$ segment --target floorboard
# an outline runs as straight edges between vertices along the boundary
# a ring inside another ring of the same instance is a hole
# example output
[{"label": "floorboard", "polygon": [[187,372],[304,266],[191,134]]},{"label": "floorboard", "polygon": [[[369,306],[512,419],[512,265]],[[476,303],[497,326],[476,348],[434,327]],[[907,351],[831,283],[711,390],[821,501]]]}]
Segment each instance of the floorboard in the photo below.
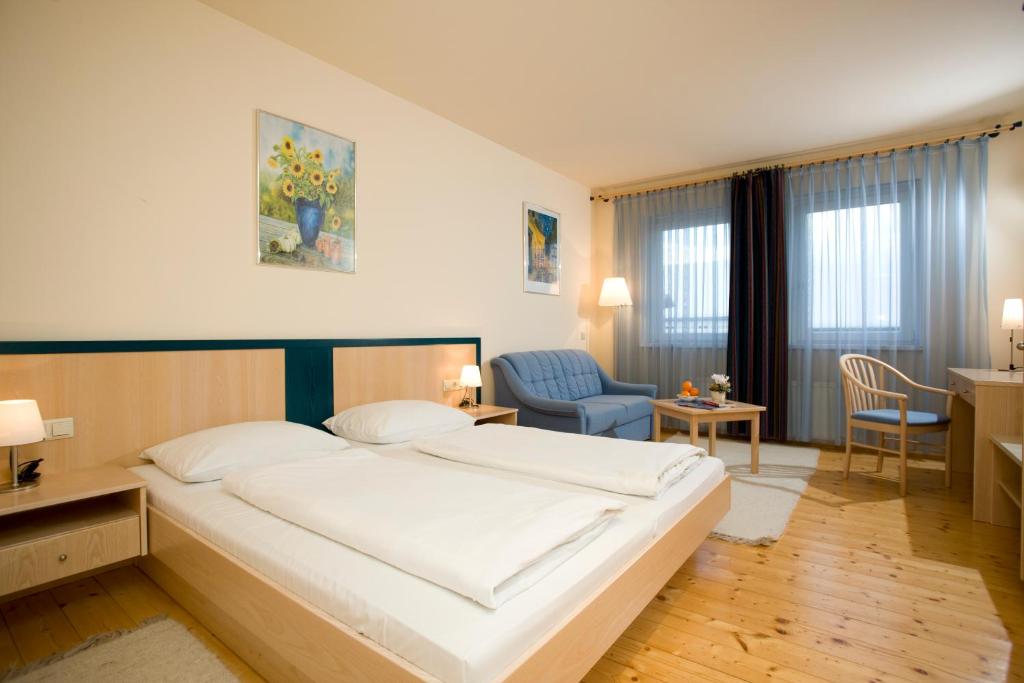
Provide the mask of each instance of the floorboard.
[{"label": "floorboard", "polygon": [[[843,481],[840,453],[826,451],[781,540],[771,547],[744,546],[709,538],[584,678],[589,683],[633,683],[775,681],[802,683],[813,681],[1024,681],[1024,584],[1017,577],[1017,532],[971,521],[969,478],[956,476],[953,489],[946,489],[936,462],[913,462],[909,497],[899,498],[892,459],[881,473],[874,473],[874,456],[855,456],[856,474]],[[0,605],[0,672],[71,648],[97,632],[134,627],[161,613],[179,620],[246,683],[262,680],[252,670],[135,567],[124,567]]]},{"label": "floorboard", "polygon": [[[940,463],[919,460],[911,463],[909,497],[898,496],[895,461],[888,458],[882,473],[874,473],[874,456],[855,456],[851,479],[843,480],[840,452],[823,451],[819,466],[779,542],[769,547],[745,546],[709,539],[679,571],[624,635],[586,677],[586,681],[686,680],[971,681],[1024,681],[1024,584],[1018,578],[1017,530],[972,522],[970,478],[958,475],[951,490],[944,487]],[[690,673],[688,665],[704,667]]]}]

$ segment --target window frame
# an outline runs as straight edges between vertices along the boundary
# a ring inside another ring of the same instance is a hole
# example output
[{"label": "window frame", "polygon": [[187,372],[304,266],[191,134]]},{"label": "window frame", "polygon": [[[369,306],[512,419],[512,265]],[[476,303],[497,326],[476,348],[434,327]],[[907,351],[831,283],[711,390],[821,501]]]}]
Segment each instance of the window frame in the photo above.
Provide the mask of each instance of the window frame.
[{"label": "window frame", "polygon": [[[854,187],[815,193],[811,202],[804,200],[791,203],[794,216],[800,216],[793,222],[794,230],[803,230],[808,246],[813,241],[811,215],[819,212],[858,208],[866,208],[883,204],[897,204],[899,208],[899,225],[898,234],[900,242],[899,275],[899,326],[885,327],[844,327],[814,328],[812,320],[805,326],[790,325],[790,346],[799,347],[826,348],[848,347],[851,335],[860,335],[860,339],[868,345],[907,350],[922,349],[921,332],[921,314],[911,303],[908,292],[913,290],[913,261],[910,247],[914,242],[914,218],[912,214],[912,194],[917,187],[909,181],[900,181],[867,188]],[[810,308],[810,300],[806,293],[802,295]],[[860,194],[862,201],[852,202]],[[897,188],[893,197],[893,185]]]},{"label": "window frame", "polygon": [[[679,334],[670,332],[664,306],[649,307],[653,320],[642,326],[641,346],[648,348],[660,347],[702,349],[726,349],[728,334],[728,293],[727,291],[725,315],[712,318],[691,318],[697,321],[711,320],[713,324],[725,319],[725,332],[686,332]],[[731,252],[731,222],[717,210],[708,209],[697,213],[697,217],[683,222],[679,222],[664,218],[654,221],[651,229],[657,236],[651,241],[657,244],[656,254],[659,277],[658,283],[657,300],[663,302],[669,293],[665,286],[667,263],[665,247],[665,235],[672,231],[715,227],[724,224],[726,248]],[[660,335],[651,335],[651,329],[655,321],[660,331]],[[726,267],[731,269],[731,253],[726,257]],[[729,288],[729,279],[727,275],[725,287]]]}]

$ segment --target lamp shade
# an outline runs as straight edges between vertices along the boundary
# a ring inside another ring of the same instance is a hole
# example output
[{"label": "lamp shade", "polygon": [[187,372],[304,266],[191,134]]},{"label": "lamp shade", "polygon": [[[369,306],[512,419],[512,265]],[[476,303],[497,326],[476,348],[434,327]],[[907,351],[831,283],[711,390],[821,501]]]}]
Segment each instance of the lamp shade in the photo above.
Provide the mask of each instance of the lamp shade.
[{"label": "lamp shade", "polygon": [[14,446],[38,442],[43,440],[45,436],[45,431],[40,412],[35,400],[6,400],[0,402],[0,446]]},{"label": "lamp shade", "polygon": [[609,277],[604,279],[601,290],[598,303],[599,306],[627,306],[632,305],[632,301],[626,281],[623,277]]},{"label": "lamp shade", "polygon": [[460,378],[460,384],[466,387],[478,387],[482,386],[481,376],[479,367],[476,365],[464,365],[462,368]]},{"label": "lamp shade", "polygon": [[1017,330],[1024,329],[1024,299],[1018,298],[1011,298],[1004,301],[1002,317],[1001,328],[1005,330]]}]

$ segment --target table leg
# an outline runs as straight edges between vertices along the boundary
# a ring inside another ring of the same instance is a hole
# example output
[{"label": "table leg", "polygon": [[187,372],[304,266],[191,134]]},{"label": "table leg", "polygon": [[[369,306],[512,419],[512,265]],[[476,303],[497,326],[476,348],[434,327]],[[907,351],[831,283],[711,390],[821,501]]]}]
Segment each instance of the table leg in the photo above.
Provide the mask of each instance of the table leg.
[{"label": "table leg", "polygon": [[691,445],[697,445],[699,436],[699,423],[695,415],[689,418],[689,436]]},{"label": "table leg", "polygon": [[662,429],[662,416],[659,410],[656,407],[653,414],[654,430],[653,439],[654,442],[660,442],[662,439],[661,433]]},{"label": "table leg", "polygon": [[750,422],[751,442],[751,474],[758,474],[759,470],[759,429],[760,415],[755,413]]},{"label": "table leg", "polygon": [[710,456],[715,456],[716,450],[717,423],[713,422],[709,422],[709,428],[708,443],[709,441],[708,452]]}]

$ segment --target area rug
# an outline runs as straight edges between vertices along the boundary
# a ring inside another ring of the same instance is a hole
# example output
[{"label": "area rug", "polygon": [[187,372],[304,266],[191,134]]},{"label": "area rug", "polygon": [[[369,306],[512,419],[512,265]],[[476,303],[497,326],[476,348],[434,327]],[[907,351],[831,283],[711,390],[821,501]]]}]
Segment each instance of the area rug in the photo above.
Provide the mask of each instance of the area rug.
[{"label": "area rug", "polygon": [[[750,471],[750,443],[719,439],[716,445],[716,457],[721,458],[732,477],[732,504],[730,510],[710,535],[732,542],[753,545],[770,545],[782,536],[794,507],[805,490],[818,465],[819,449],[813,448],[761,443],[759,458],[759,474],[753,475]],[[688,435],[675,434],[668,440],[679,443],[688,443]],[[706,446],[706,440],[702,439],[700,444]]]},{"label": "area rug", "polygon": [[0,676],[1,681],[64,683],[153,683],[157,682],[222,683],[234,682],[238,680],[217,658],[179,622],[163,617],[158,617],[133,630],[112,632],[95,636],[76,648]]}]

